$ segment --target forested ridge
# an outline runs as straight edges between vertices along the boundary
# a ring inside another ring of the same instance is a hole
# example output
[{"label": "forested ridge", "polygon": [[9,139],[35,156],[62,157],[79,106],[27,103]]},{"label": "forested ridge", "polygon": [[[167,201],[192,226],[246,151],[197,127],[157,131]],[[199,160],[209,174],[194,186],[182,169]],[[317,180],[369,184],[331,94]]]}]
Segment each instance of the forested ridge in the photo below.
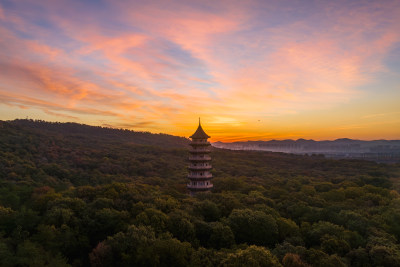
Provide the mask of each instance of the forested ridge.
[{"label": "forested ridge", "polygon": [[325,266],[400,266],[400,164],[389,165],[359,160],[331,160],[317,155],[305,156],[255,151],[234,151],[213,149],[212,155],[214,191],[210,194],[203,193],[191,198],[186,192],[188,156],[188,139],[168,135],[88,126],[72,123],[52,123],[41,121],[17,120],[13,121],[0,121],[0,266]]}]

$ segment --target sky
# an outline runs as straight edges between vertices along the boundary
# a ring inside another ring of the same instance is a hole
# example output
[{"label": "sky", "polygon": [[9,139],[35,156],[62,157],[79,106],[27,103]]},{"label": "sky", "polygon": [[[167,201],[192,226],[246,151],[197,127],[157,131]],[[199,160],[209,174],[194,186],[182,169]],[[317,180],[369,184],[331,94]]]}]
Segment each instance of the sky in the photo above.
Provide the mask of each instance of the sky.
[{"label": "sky", "polygon": [[206,132],[212,137],[211,141],[232,141],[311,138],[317,140],[348,138],[367,140],[382,139],[400,139],[400,1],[321,1],[304,0],[300,1],[234,1],[197,1],[53,0],[0,0],[0,120],[23,118],[76,123],[177,135],[188,137],[196,130],[199,116]]}]

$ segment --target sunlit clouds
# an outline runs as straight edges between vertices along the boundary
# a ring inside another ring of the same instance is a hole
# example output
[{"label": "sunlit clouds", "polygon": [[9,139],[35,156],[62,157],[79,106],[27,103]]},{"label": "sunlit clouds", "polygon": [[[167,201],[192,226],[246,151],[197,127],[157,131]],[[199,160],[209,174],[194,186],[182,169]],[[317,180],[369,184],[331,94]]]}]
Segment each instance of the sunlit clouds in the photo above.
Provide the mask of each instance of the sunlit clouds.
[{"label": "sunlit clouds", "polygon": [[0,9],[0,119],[11,119],[25,117],[55,121],[73,121],[87,124],[188,136],[194,131],[199,115],[213,141],[256,140],[300,138],[330,139],[344,137],[366,139],[388,138],[395,139],[400,137],[400,106],[395,102],[400,99],[400,3],[396,1],[298,1],[51,1],[1,1]]}]

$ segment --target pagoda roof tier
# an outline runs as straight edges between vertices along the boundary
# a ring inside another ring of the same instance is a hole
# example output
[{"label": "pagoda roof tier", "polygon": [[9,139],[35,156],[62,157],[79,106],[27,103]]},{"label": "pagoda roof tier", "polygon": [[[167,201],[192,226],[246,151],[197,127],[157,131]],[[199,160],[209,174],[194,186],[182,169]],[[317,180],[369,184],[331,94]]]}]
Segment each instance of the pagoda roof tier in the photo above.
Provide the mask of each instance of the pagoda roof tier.
[{"label": "pagoda roof tier", "polygon": [[206,166],[188,166],[188,169],[191,170],[208,170],[212,169],[212,166],[210,165]]},{"label": "pagoda roof tier", "polygon": [[212,144],[209,142],[197,142],[191,141],[193,142],[189,143],[189,145],[194,146],[209,146]]},{"label": "pagoda roof tier", "polygon": [[200,179],[194,178],[195,179],[191,178],[187,178],[191,181],[194,182],[209,182],[210,184],[211,180],[212,179],[202,179],[198,178]]},{"label": "pagoda roof tier", "polygon": [[189,160],[192,161],[211,161],[211,157],[209,156],[200,157],[196,156],[189,156]]},{"label": "pagoda roof tier", "polygon": [[211,153],[211,150],[198,150],[192,149],[188,151],[193,154],[203,154],[201,153],[206,154]]},{"label": "pagoda roof tier", "polygon": [[197,179],[195,180],[202,179],[211,179],[213,177],[211,173],[210,174],[204,175],[199,175],[189,174],[188,177],[190,179]]},{"label": "pagoda roof tier", "polygon": [[204,151],[211,152],[211,148],[210,147],[200,146],[192,146],[192,148],[188,151],[200,151],[198,152]]},{"label": "pagoda roof tier", "polygon": [[197,129],[194,134],[190,136],[190,138],[195,139],[207,139],[211,137],[207,135],[204,131],[201,126],[200,119],[199,117],[199,125]]},{"label": "pagoda roof tier", "polygon": [[210,189],[213,188],[213,184],[205,185],[193,185],[187,184],[187,188],[192,190],[195,191],[205,191]]},{"label": "pagoda roof tier", "polygon": [[211,183],[212,179],[212,177],[207,179],[202,179],[198,178],[200,179],[189,177],[188,176],[189,181],[193,183],[199,183],[203,182],[207,183],[205,182]]}]

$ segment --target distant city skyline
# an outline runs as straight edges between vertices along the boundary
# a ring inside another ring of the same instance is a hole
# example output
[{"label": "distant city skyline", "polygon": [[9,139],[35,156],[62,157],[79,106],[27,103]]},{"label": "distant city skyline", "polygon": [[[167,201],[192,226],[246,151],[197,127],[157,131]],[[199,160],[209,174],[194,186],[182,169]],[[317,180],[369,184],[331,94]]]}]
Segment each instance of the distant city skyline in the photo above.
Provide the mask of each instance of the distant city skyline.
[{"label": "distant city skyline", "polygon": [[65,122],[70,121],[85,124],[164,133],[188,137],[197,126],[199,117],[212,142],[221,141],[227,142],[247,140],[296,139],[332,140],[342,138],[367,140],[384,139],[400,139],[400,1],[150,1],[34,1],[30,0],[14,1],[0,1],[0,120],[26,118]]}]

